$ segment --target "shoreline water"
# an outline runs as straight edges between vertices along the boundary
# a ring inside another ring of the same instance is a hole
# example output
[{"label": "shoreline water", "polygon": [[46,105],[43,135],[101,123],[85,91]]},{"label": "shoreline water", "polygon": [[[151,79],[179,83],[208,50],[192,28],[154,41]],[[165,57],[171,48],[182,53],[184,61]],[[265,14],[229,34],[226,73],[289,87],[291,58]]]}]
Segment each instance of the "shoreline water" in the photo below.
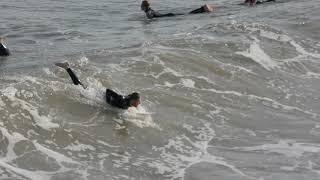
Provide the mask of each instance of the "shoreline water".
[{"label": "shoreline water", "polygon": [[[221,0],[209,3],[222,7],[215,13],[147,20],[136,1],[48,1],[29,0],[24,2],[4,0],[1,4],[0,35],[8,37],[8,44],[13,56],[0,59],[0,140],[0,179],[46,179],[57,180],[88,179],[92,180],[107,179],[251,179],[301,179],[316,180],[319,176],[319,101],[320,47],[317,34],[319,27],[319,2],[315,0],[305,1],[287,1],[255,7],[237,6],[235,2]],[[110,110],[101,97],[105,88],[112,88],[124,95],[137,90],[142,94],[142,108],[138,113],[134,111],[127,113]],[[59,61],[69,61],[80,78],[91,88],[85,92],[71,83],[67,75],[52,64]],[[205,3],[191,0],[183,1],[153,1],[156,9],[186,11]]]}]

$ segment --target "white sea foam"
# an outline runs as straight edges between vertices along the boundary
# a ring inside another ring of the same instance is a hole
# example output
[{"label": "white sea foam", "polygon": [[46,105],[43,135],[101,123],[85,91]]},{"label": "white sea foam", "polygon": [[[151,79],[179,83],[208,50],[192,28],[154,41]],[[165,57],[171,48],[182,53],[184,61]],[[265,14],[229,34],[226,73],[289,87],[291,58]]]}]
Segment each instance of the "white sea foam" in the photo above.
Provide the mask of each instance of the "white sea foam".
[{"label": "white sea foam", "polygon": [[38,111],[38,108],[35,107],[29,103],[18,98],[14,95],[19,91],[16,88],[12,87],[8,87],[3,90],[3,95],[4,95],[11,101],[11,105],[14,107],[19,106],[23,109],[27,111],[33,118],[36,124],[44,129],[49,130],[52,128],[56,128],[60,126],[59,125],[55,123],[51,122],[51,120],[47,117],[43,115],[40,115]]},{"label": "white sea foam", "polygon": [[205,123],[204,126],[198,129],[189,125],[184,124],[184,128],[194,135],[197,140],[192,140],[185,135],[179,136],[168,140],[168,144],[162,147],[153,147],[154,151],[160,152],[161,159],[153,160],[151,162],[147,162],[148,165],[157,169],[157,173],[162,174],[170,174],[170,179],[178,179],[183,178],[187,169],[194,165],[202,162],[206,162],[223,166],[230,169],[234,172],[242,176],[249,177],[234,166],[223,160],[223,158],[215,156],[207,152],[208,144],[212,139],[215,135],[215,131],[211,128],[209,123]]},{"label": "white sea foam", "polygon": [[35,141],[33,141],[34,146],[35,144],[36,149],[42,152],[50,157],[54,158],[62,167],[62,162],[65,162],[73,164],[79,165],[81,164],[76,161],[60,153],[54,151],[40,144]]},{"label": "white sea foam", "polygon": [[48,175],[46,175],[37,171],[34,172],[26,170],[19,168],[13,166],[8,163],[4,162],[0,160],[0,166],[5,168],[18,174],[24,177],[26,177],[33,180],[39,180],[37,179],[45,180],[49,180],[50,178],[50,176]]},{"label": "white sea foam", "polygon": [[234,91],[225,91],[213,89],[205,89],[201,88],[203,89],[197,89],[199,90],[206,91],[210,91],[219,94],[226,94],[230,95],[239,96],[239,97],[244,96],[252,100],[258,100],[264,102],[264,105],[269,106],[273,108],[277,109],[281,108],[288,111],[299,111],[309,115],[313,117],[314,118],[318,116],[318,114],[314,113],[311,111],[305,110],[298,107],[282,104],[270,98],[266,97],[261,97],[256,95],[250,94],[244,94],[240,92]]},{"label": "white sea foam", "polygon": [[130,122],[141,128],[148,127],[152,127],[161,130],[161,128],[153,121],[152,117],[152,113],[147,112],[141,105],[137,107],[139,108],[132,107],[128,109],[129,110],[123,112],[123,114],[122,114],[126,121]]},{"label": "white sea foam", "polygon": [[18,142],[22,140],[26,140],[26,138],[22,136],[22,135],[18,133],[13,133],[11,134],[7,131],[8,130],[2,127],[0,127],[0,129],[3,135],[4,136],[8,139],[8,143],[9,143],[7,148],[7,152],[6,156],[1,160],[8,161],[9,161],[17,157],[17,156],[13,150],[14,145]]},{"label": "white sea foam", "polygon": [[79,61],[80,63],[80,65],[81,67],[89,63],[89,59],[88,58],[84,56],[85,57],[81,57]]},{"label": "white sea foam", "polygon": [[305,78],[320,78],[320,73],[308,72],[304,75],[302,76]]},{"label": "white sea foam", "polygon": [[173,84],[167,81],[165,81],[164,86],[165,86],[170,88],[175,86],[177,84]]},{"label": "white sea foam", "polygon": [[[24,177],[26,177],[30,179],[41,179],[45,180],[47,179],[49,180],[51,175],[45,172],[41,171],[31,171],[20,168],[13,165],[12,165],[11,161],[19,157],[14,153],[14,150],[15,144],[21,141],[28,141],[28,139],[22,135],[16,132],[12,132],[12,133],[8,132],[8,130],[2,127],[0,127],[1,132],[4,137],[8,139],[7,153],[4,157],[0,159],[0,166],[16,173]],[[62,162],[66,162],[74,164],[79,164],[79,163],[59,153],[53,151],[41,145],[35,141],[33,141],[33,144],[37,150],[49,156],[50,157],[56,159],[60,166],[61,167],[59,172],[58,170],[56,173],[67,170],[67,168],[64,168]]]},{"label": "white sea foam", "polygon": [[101,86],[97,85],[99,86],[90,86],[86,89],[78,88],[74,90],[81,90],[79,91],[82,96],[85,97],[85,101],[87,101],[87,103],[92,105],[95,104],[99,105],[104,106],[106,105],[105,96],[105,88]]},{"label": "white sea foam", "polygon": [[195,82],[193,80],[189,79],[181,79],[182,86],[183,85],[186,87],[190,88],[194,88]]},{"label": "white sea foam", "polygon": [[97,140],[98,143],[108,147],[114,148],[118,148],[119,146],[112,145],[103,141],[99,140]]},{"label": "white sea foam", "polygon": [[314,153],[318,153],[320,152],[320,148],[319,144],[303,143],[298,143],[292,140],[281,140],[276,144],[265,144],[258,146],[247,147],[243,147],[233,148],[236,149],[246,151],[259,151],[273,153],[277,153],[290,157],[294,157],[298,158],[302,156],[305,153],[309,153],[307,152]]},{"label": "white sea foam", "polygon": [[95,151],[96,149],[96,148],[90,145],[84,144],[71,144],[67,146],[63,149],[74,151],[87,151],[87,150],[91,151]]},{"label": "white sea foam", "polygon": [[296,50],[299,53],[306,56],[310,56],[316,58],[320,58],[320,54],[312,53],[308,52],[300,45],[293,39],[287,35],[283,34],[277,34],[273,32],[269,31],[267,31],[255,28],[248,28],[252,31],[258,31],[260,32],[260,36],[263,37],[277,41],[282,42],[289,42]]},{"label": "white sea foam", "polygon": [[289,36],[282,34],[277,34],[273,32],[269,31],[267,31],[259,29],[260,35],[262,37],[263,37],[277,41],[284,42],[288,42],[292,40]]},{"label": "white sea foam", "polygon": [[254,40],[252,44],[250,44],[250,48],[246,51],[242,52],[236,52],[236,54],[238,54],[242,55],[251,59],[259,64],[267,70],[269,70],[269,71],[273,68],[277,66],[277,63],[267,54],[263,51],[259,44],[260,41],[256,38],[254,37],[253,36]]},{"label": "white sea foam", "polygon": [[43,68],[43,70],[46,74],[51,76],[56,77],[54,73],[48,68]]}]

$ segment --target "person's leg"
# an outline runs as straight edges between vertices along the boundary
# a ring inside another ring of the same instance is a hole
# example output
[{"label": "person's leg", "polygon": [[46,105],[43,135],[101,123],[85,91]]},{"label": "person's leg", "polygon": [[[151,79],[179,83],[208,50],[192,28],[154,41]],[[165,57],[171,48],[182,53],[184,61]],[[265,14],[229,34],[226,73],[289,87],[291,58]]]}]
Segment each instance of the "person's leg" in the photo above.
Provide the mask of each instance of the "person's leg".
[{"label": "person's leg", "polygon": [[86,86],[82,84],[78,77],[76,75],[69,66],[70,65],[66,62],[64,63],[55,63],[55,65],[64,69],[67,71],[72,80],[74,85],[81,85],[85,90],[86,88]]},{"label": "person's leg", "polygon": [[172,13],[168,13],[166,14],[161,14],[161,17],[169,17],[176,16],[176,14]]},{"label": "person's leg", "polygon": [[79,79],[76,75],[72,70],[71,68],[67,68],[66,70],[71,78],[74,84],[77,85],[81,84],[80,80]]}]

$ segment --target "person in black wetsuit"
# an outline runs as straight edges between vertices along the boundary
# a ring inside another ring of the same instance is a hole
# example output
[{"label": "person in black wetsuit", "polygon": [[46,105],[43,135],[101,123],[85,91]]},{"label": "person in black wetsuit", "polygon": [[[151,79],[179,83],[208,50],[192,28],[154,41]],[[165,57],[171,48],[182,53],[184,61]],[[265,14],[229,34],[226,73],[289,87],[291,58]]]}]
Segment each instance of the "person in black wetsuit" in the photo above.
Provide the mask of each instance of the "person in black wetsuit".
[{"label": "person in black wetsuit", "polygon": [[[145,12],[147,17],[148,18],[150,19],[154,18],[165,17],[169,17],[179,15],[185,15],[183,14],[176,14],[172,13],[162,14],[158,12],[153,10],[150,6],[150,4],[148,0],[143,0],[141,4],[141,10]],[[210,5],[207,4],[203,6],[188,13],[191,14],[195,14],[208,12],[212,12],[214,9],[214,7]]]},{"label": "person in black wetsuit", "polygon": [[269,2],[276,2],[276,0],[244,0],[246,1],[242,4],[250,4],[250,6],[261,4]]},{"label": "person in black wetsuit", "polygon": [[[109,105],[122,109],[127,109],[130,107],[138,107],[140,103],[140,97],[139,93],[135,92],[126,96],[123,96],[118,94],[112,90],[110,89],[106,89],[106,101]],[[64,63],[55,63],[55,65],[64,69],[67,71],[73,82],[73,84],[77,85],[81,85],[85,90],[87,88],[79,79],[69,66],[70,65],[66,62]]]},{"label": "person in black wetsuit", "polygon": [[10,51],[9,50],[4,44],[4,38],[0,37],[0,56],[9,56],[10,55]]}]

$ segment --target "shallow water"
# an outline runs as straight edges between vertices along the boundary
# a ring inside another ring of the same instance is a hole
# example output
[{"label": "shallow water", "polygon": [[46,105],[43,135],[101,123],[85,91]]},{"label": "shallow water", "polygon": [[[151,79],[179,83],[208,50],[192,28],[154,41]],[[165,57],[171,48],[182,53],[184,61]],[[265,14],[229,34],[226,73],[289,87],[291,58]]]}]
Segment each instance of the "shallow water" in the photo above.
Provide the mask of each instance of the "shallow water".
[{"label": "shallow water", "polygon": [[[40,1],[1,0],[0,36],[7,36],[7,46],[11,48],[12,56],[0,60],[0,179],[98,180],[103,179],[220,179],[227,180],[236,179],[283,180],[320,179],[320,120],[320,92],[320,37],[318,31],[320,27],[320,2],[316,0],[293,1],[285,0],[252,8],[237,5],[238,1],[226,1],[202,2],[193,0],[152,2],[154,9],[182,12],[196,8],[205,3],[215,4],[220,7],[213,14],[188,15],[159,19],[147,20],[139,8],[140,1],[104,1],[46,0]],[[106,86],[124,94],[139,91],[142,95],[142,105],[139,109],[117,110],[108,106],[104,101],[104,93]],[[84,83],[89,86],[88,91],[72,85],[67,73],[52,64],[60,61],[68,61]]]}]

